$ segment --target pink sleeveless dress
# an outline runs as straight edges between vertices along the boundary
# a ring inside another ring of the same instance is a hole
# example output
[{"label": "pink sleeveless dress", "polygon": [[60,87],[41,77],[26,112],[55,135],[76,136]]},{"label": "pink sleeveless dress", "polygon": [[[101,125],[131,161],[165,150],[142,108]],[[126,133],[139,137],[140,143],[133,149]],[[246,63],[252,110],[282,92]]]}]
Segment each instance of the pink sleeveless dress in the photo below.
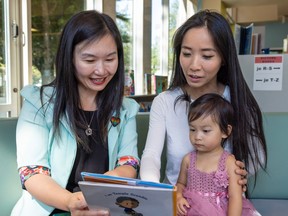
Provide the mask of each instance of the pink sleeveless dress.
[{"label": "pink sleeveless dress", "polygon": [[[187,200],[192,208],[187,209],[187,216],[226,216],[228,208],[228,187],[229,183],[225,165],[227,157],[230,153],[224,151],[219,161],[217,171],[209,173],[205,173],[200,171],[196,169],[196,153],[194,150],[190,155],[190,166],[188,170],[188,174],[187,185],[184,190],[183,195]],[[243,197],[242,203],[243,207],[242,212],[242,216],[258,216],[260,215],[249,200]]]}]

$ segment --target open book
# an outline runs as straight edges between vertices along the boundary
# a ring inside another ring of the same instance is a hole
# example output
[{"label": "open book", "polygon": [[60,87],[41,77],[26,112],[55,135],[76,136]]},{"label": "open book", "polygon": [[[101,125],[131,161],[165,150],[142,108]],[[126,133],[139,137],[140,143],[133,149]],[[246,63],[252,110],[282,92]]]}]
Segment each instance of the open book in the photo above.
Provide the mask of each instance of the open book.
[{"label": "open book", "polygon": [[82,172],[83,181],[79,182],[80,189],[83,193],[89,208],[91,209],[106,208],[110,210],[111,216],[126,216],[130,215],[139,216],[151,216],[155,215],[160,216],[176,216],[176,189],[173,185],[167,184],[144,181],[137,179],[117,177],[100,174]]}]

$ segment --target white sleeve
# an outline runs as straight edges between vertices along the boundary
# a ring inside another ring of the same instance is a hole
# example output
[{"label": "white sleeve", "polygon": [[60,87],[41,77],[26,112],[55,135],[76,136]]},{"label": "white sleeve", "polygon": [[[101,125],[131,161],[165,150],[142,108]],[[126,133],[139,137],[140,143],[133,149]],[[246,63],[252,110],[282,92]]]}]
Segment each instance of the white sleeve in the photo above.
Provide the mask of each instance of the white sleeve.
[{"label": "white sleeve", "polygon": [[161,155],[163,150],[165,138],[166,131],[165,116],[165,109],[164,102],[162,97],[156,96],[153,101],[150,112],[149,127],[147,138],[145,146],[141,160],[140,173],[140,179],[148,181],[159,182],[160,180],[161,159]]}]

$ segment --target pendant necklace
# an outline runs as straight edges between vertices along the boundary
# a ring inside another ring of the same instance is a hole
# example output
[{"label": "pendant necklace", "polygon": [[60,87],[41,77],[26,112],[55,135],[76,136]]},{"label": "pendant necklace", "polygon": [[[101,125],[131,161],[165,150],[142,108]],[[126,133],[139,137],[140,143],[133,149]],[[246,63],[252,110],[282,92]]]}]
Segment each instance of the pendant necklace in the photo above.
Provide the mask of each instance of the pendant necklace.
[{"label": "pendant necklace", "polygon": [[[85,133],[87,136],[91,136],[93,132],[90,126],[92,122],[95,112],[95,110],[93,113],[89,124],[87,124],[87,129],[86,127]],[[85,120],[86,122],[86,118],[84,114]]]}]

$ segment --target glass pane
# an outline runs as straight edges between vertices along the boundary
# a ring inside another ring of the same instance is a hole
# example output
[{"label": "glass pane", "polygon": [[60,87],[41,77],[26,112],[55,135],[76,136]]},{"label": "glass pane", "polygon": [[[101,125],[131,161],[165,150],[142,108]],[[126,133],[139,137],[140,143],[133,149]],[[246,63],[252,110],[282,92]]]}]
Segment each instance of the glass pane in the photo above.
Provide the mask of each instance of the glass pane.
[{"label": "glass pane", "polygon": [[129,70],[133,70],[133,19],[132,14],[133,4],[133,0],[117,0],[116,3],[116,23],[122,36],[124,53],[124,58],[125,68]]},{"label": "glass pane", "polygon": [[151,22],[152,20],[151,40],[152,49],[151,52],[151,73],[154,74],[161,74],[160,68],[161,46],[162,28],[162,2],[160,1],[152,1],[152,17]]},{"label": "glass pane", "polygon": [[170,0],[169,3],[169,38],[168,47],[169,51],[168,68],[168,77],[170,78],[172,73],[173,55],[172,39],[177,27],[179,26],[179,24],[177,18],[181,15],[178,13],[179,9],[179,1],[175,0]]},{"label": "glass pane", "polygon": [[1,4],[0,11],[1,26],[0,29],[0,118],[4,118],[12,116],[11,115],[11,93],[9,90],[11,87],[11,76],[9,66],[9,62],[7,58],[8,57],[7,52],[6,54],[10,42],[8,34],[10,34],[8,30],[10,26],[8,25],[9,21],[7,11],[7,2],[3,0],[0,0],[0,6]]},{"label": "glass pane", "polygon": [[8,85],[7,80],[7,76],[5,68],[5,59],[6,61],[5,52],[6,49],[5,44],[5,33],[6,35],[5,28],[5,22],[4,5],[4,1],[0,0],[1,7],[0,10],[1,27],[0,30],[0,105],[3,105],[8,103],[8,99],[9,99],[7,95],[8,89],[7,90]]},{"label": "glass pane", "polygon": [[51,0],[47,1],[39,0],[31,0],[31,4],[32,46],[32,62],[33,66],[32,69],[33,75],[32,73],[33,84],[41,85],[42,84],[46,84],[52,81],[54,78],[55,71],[54,70],[54,60],[57,49],[60,36],[63,27],[70,17],[77,12],[81,11],[85,9],[85,4],[86,0]]}]

